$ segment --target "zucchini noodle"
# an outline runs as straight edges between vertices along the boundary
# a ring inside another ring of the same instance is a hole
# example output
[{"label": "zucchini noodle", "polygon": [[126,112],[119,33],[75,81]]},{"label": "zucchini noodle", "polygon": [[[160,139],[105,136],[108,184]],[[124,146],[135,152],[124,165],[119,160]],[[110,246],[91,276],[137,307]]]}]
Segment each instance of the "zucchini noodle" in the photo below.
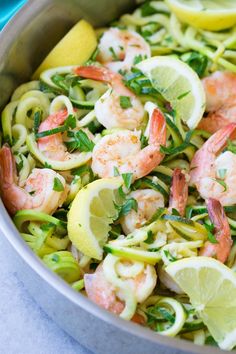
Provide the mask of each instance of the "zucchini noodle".
[{"label": "zucchini noodle", "polygon": [[[181,24],[175,15],[170,13],[169,9],[160,1],[151,1],[150,6],[157,11],[156,13],[143,17],[141,9],[135,10],[132,15],[122,15],[119,23],[129,29],[136,30],[145,36],[145,39],[151,44],[152,55],[174,54],[179,53],[181,58],[181,53],[189,51],[196,51],[206,56],[211,62],[208,70],[215,71],[219,67],[236,73],[236,53],[235,28],[232,28],[226,31],[218,33],[195,29],[193,27]],[[158,24],[158,29],[156,29],[154,25],[152,30],[151,24]]]}]

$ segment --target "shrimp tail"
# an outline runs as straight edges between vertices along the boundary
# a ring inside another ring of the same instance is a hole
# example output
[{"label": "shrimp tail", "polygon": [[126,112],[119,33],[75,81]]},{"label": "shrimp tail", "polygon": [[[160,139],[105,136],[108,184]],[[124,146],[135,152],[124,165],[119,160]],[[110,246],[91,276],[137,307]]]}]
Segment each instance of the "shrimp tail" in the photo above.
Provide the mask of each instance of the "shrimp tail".
[{"label": "shrimp tail", "polygon": [[211,221],[214,225],[214,234],[218,243],[214,244],[207,242],[202,250],[200,254],[207,256],[215,256],[220,262],[224,263],[227,259],[229,255],[233,241],[232,242],[229,223],[223,207],[219,201],[210,197],[207,201],[207,207],[209,216]]},{"label": "shrimp tail", "polygon": [[169,210],[172,211],[172,209],[176,209],[182,217],[185,213],[185,208],[187,203],[188,195],[188,185],[185,174],[181,172],[180,168],[176,168],[173,173],[171,186],[170,193]]},{"label": "shrimp tail", "polygon": [[[15,192],[17,192],[16,183],[17,183],[17,179],[16,164],[13,155],[9,146],[6,143],[0,150],[0,187],[1,197],[6,207],[13,216],[18,209],[18,199],[16,196]],[[21,195],[20,201],[24,201],[24,197],[25,196]]]},{"label": "shrimp tail", "polygon": [[115,75],[117,75],[118,74],[114,74],[108,69],[103,67],[99,67],[90,65],[91,66],[82,66],[78,67],[74,70],[75,74],[81,77],[95,80],[97,81],[101,81],[106,83],[110,83]]},{"label": "shrimp tail", "polygon": [[213,152],[216,153],[220,152],[225,146],[228,140],[229,139],[230,139],[236,128],[236,123],[231,123],[229,124],[218,131],[211,137],[210,137],[208,141],[210,143],[211,141],[211,145],[209,144],[211,147]]},{"label": "shrimp tail", "polygon": [[16,182],[17,179],[16,166],[14,158],[10,148],[6,143],[0,150],[0,184],[2,192],[7,186],[11,185]]},{"label": "shrimp tail", "polygon": [[155,144],[161,145],[165,145],[166,143],[166,121],[164,116],[162,112],[157,108],[155,108],[152,114],[151,118],[150,127],[149,144],[152,145],[157,145]]},{"label": "shrimp tail", "polygon": [[211,171],[213,164],[214,164],[215,156],[223,150],[226,145],[228,140],[231,139],[236,130],[236,123],[231,123],[217,131],[216,133],[211,136],[195,154],[191,162],[190,171],[190,183],[193,185],[198,185],[202,177],[206,175],[206,171]]}]

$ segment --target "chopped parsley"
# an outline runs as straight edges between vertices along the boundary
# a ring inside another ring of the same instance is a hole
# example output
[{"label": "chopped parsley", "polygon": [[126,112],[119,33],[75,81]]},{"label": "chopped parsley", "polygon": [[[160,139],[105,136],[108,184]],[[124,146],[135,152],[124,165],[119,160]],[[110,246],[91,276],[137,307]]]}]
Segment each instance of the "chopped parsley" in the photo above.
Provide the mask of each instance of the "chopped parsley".
[{"label": "chopped parsley", "polygon": [[54,224],[50,222],[49,223],[45,223],[40,226],[40,229],[43,231],[48,231],[52,229],[53,228],[55,228],[55,224]]},{"label": "chopped parsley", "polygon": [[113,47],[109,47],[109,51],[111,52],[112,57],[114,61],[119,61],[119,58],[115,51]]},{"label": "chopped parsley", "polygon": [[62,183],[58,177],[55,177],[54,180],[53,190],[59,192],[64,191],[64,187]]},{"label": "chopped parsley", "polygon": [[214,225],[212,224],[209,225],[209,224],[204,223],[204,225],[207,231],[207,236],[209,241],[214,244],[217,244],[218,242],[215,237],[213,231],[214,233]]},{"label": "chopped parsley", "polygon": [[132,104],[129,96],[120,96],[120,104],[121,108],[126,109],[131,108],[132,106]]},{"label": "chopped parsley", "polygon": [[42,110],[36,110],[34,114],[34,125],[33,129],[35,134],[39,133],[38,132],[39,127],[42,119]]},{"label": "chopped parsley", "polygon": [[118,189],[118,192],[121,198],[125,198],[126,196],[125,191],[124,193],[123,189],[121,185]]},{"label": "chopped parsley", "polygon": [[114,173],[113,171],[114,175],[114,177],[116,177],[120,175],[120,174],[118,169],[115,165],[113,169]]},{"label": "chopped parsley", "polygon": [[181,94],[177,97],[177,100],[180,100],[187,96],[191,91],[190,90]]},{"label": "chopped parsley", "polygon": [[144,58],[143,57],[140,53],[138,56],[137,54],[134,58],[133,63],[135,65],[141,62],[141,60],[142,62]]},{"label": "chopped parsley", "polygon": [[53,135],[55,134],[64,132],[69,130],[70,128],[73,129],[76,127],[76,119],[73,115],[69,115],[66,120],[65,119],[64,125],[62,125],[58,127],[48,130],[40,132],[37,132],[35,135],[36,139],[37,139],[48,136]]},{"label": "chopped parsley", "polygon": [[174,262],[177,261],[177,258],[172,255],[168,250],[164,250],[164,253],[166,257],[167,257],[170,262]]},{"label": "chopped parsley", "polygon": [[212,179],[214,180],[224,188],[223,192],[227,191],[227,184],[222,180],[218,178],[214,178],[216,179]]},{"label": "chopped parsley", "polygon": [[146,2],[141,6],[140,10],[141,8],[141,16],[144,17],[152,15],[156,13],[157,12],[155,8],[151,6],[150,2]]},{"label": "chopped parsley", "polygon": [[147,233],[147,238],[144,242],[148,244],[152,244],[154,241],[154,236],[152,231],[150,229]]},{"label": "chopped parsley", "polygon": [[234,144],[233,143],[231,140],[228,140],[227,145],[227,150],[235,154],[236,154],[236,145]]},{"label": "chopped parsley", "polygon": [[50,163],[45,162],[44,165],[45,169],[46,168],[52,169],[52,165],[48,164]]},{"label": "chopped parsley", "polygon": [[226,175],[227,171],[227,169],[220,169],[218,170],[217,171],[217,175],[218,175],[220,179],[224,179]]},{"label": "chopped parsley", "polygon": [[88,152],[93,151],[93,149],[95,145],[93,142],[87,135],[83,130],[80,130],[76,132],[72,131],[68,131],[67,134],[68,137],[72,139],[70,140],[65,143],[69,151],[71,152],[75,150],[79,150],[82,152]]},{"label": "chopped parsley", "polygon": [[123,173],[122,176],[122,178],[126,187],[127,188],[129,189],[132,183],[133,174],[131,173]]},{"label": "chopped parsley", "polygon": [[188,64],[198,75],[200,78],[203,77],[207,67],[208,63],[208,58],[204,55],[200,53],[196,52],[192,51],[194,52],[189,52],[184,54],[181,56],[181,60]]},{"label": "chopped parsley", "polygon": [[123,216],[127,215],[131,210],[133,210],[137,212],[138,208],[138,204],[136,200],[134,198],[130,198],[126,200],[123,205],[116,205],[115,203],[115,206],[118,211],[118,219]]}]

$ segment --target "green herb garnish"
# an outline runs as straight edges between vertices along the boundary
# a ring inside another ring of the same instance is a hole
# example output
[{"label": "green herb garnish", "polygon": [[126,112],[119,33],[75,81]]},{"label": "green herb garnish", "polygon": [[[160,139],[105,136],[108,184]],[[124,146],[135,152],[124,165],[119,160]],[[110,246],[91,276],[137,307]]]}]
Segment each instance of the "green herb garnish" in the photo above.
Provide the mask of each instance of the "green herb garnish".
[{"label": "green herb garnish", "polygon": [[48,136],[54,135],[55,134],[64,132],[69,130],[70,128],[73,129],[76,127],[76,119],[73,115],[69,115],[65,121],[64,125],[58,127],[53,129],[40,132],[36,133],[35,135],[36,139],[42,138]]},{"label": "green herb garnish", "polygon": [[131,173],[124,173],[121,175],[123,180],[126,187],[127,188],[129,189],[132,183],[133,174]]},{"label": "green herb garnish", "polygon": [[121,108],[126,109],[131,108],[132,106],[132,104],[129,96],[120,96],[120,104]]},{"label": "green herb garnish", "polygon": [[170,262],[174,262],[177,261],[177,258],[172,255],[168,250],[164,250],[164,253],[166,257],[167,257]]},{"label": "green herb garnish", "polygon": [[177,100],[180,100],[187,96],[191,91],[190,90],[181,94],[177,97]]},{"label": "green herb garnish", "polygon": [[75,150],[79,150],[82,152],[88,152],[93,151],[93,149],[95,145],[92,140],[90,140],[86,133],[82,130],[80,130],[76,132],[72,131],[68,131],[67,134],[71,139],[72,140],[68,141],[65,143],[69,151],[71,152]]},{"label": "green herb garnish", "polygon": [[214,231],[214,225],[212,224],[208,224],[204,223],[204,225],[207,231],[207,236],[209,241],[214,244],[217,244],[218,242],[213,233]]},{"label": "green herb garnish", "polygon": [[222,180],[218,178],[213,179],[215,178],[212,179],[214,180],[224,188],[223,192],[227,191],[227,184]]},{"label": "green herb garnish", "polygon": [[217,171],[217,175],[218,175],[220,179],[224,179],[226,175],[227,171],[227,169],[220,169],[218,170]]},{"label": "green herb garnish", "polygon": [[148,244],[152,244],[154,241],[154,236],[152,231],[150,229],[147,233],[147,238],[144,242]]},{"label": "green herb garnish", "polygon": [[54,180],[53,190],[59,192],[64,191],[64,187],[62,183],[58,177],[55,177]]},{"label": "green herb garnish", "polygon": [[228,140],[227,143],[227,150],[235,154],[236,154],[236,145],[234,144],[233,143],[231,140]]},{"label": "green herb garnish", "polygon": [[50,163],[45,162],[44,165],[45,168],[52,169],[52,165],[48,164]]},{"label": "green herb garnish", "polygon": [[119,57],[118,56],[115,52],[114,48],[113,47],[109,47],[109,51],[111,52],[113,60],[115,61],[119,61]]},{"label": "green herb garnish", "polygon": [[131,210],[133,210],[137,212],[138,208],[138,204],[136,200],[134,198],[130,198],[126,200],[123,205],[116,205],[115,203],[115,207],[118,211],[118,219],[123,216],[127,215]]},{"label": "green herb garnish", "polygon": [[33,129],[35,134],[39,133],[38,132],[38,129],[40,125],[42,118],[42,112],[41,110],[37,110],[34,114],[34,125]]},{"label": "green herb garnish", "polygon": [[114,175],[114,177],[116,177],[120,175],[120,174],[118,169],[115,165],[113,169],[114,173],[113,171]]}]

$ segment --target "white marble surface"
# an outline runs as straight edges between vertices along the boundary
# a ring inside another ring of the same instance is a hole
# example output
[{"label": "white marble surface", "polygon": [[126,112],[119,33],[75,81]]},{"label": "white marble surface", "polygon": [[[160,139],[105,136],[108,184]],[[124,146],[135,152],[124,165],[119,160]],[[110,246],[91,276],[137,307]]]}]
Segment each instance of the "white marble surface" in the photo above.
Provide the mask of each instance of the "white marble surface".
[{"label": "white marble surface", "polygon": [[15,273],[10,270],[10,260],[2,249],[1,234],[0,237],[0,324],[0,353],[3,354],[79,354],[92,354],[69,336],[54,323],[41,309],[29,294],[23,284],[17,277]]}]

